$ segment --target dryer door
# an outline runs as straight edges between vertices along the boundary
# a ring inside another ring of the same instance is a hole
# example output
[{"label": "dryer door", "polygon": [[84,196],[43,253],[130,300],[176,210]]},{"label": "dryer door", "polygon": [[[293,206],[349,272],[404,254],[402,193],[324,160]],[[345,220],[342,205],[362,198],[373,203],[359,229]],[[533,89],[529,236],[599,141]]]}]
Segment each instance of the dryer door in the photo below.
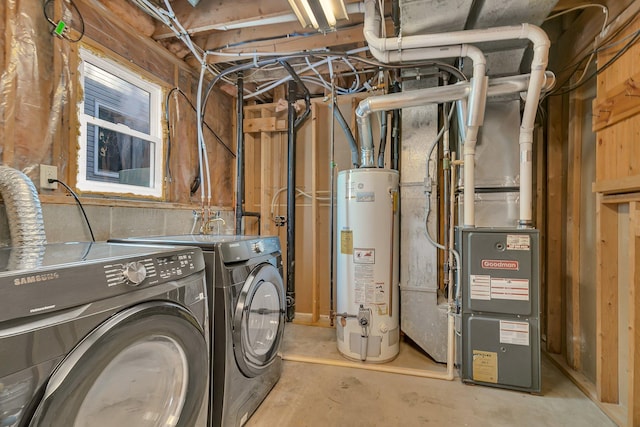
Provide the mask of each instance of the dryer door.
[{"label": "dryer door", "polygon": [[285,302],[283,282],[279,272],[272,264],[263,263],[253,269],[245,282],[239,295],[235,310],[233,335],[235,358],[243,374],[248,377],[258,376],[276,357],[282,337],[284,325]]},{"label": "dryer door", "polygon": [[195,318],[181,306],[170,302],[154,301],[140,304],[115,314],[85,337],[58,366],[48,381],[33,413],[29,426],[107,427],[138,426],[193,426],[201,408],[204,397],[207,396],[208,372],[207,346],[203,332]]}]

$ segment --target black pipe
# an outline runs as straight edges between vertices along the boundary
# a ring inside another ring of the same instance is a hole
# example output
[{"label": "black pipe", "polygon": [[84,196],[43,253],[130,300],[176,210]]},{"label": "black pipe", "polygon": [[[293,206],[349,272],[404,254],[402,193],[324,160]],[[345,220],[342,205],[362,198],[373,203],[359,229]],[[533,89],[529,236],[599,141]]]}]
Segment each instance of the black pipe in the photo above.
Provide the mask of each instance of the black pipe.
[{"label": "black pipe", "polygon": [[[304,84],[298,75],[288,62],[284,61],[280,61],[281,65],[285,68],[292,77],[293,81],[296,83],[293,87],[296,93],[294,93],[293,104],[297,99],[296,95],[298,86],[303,90],[303,98],[305,102],[305,110],[302,115],[295,120],[293,125],[295,132],[302,125],[309,115],[311,110],[310,93],[308,89]],[[288,87],[291,89],[291,86]],[[288,93],[291,95],[291,92]],[[295,190],[294,195],[295,197]]]},{"label": "black pipe", "polygon": [[258,230],[257,235],[261,235],[261,213],[259,212],[254,212],[244,211],[243,213],[243,217],[253,217],[257,218],[257,222]]},{"label": "black pipe", "polygon": [[[288,71],[292,78],[288,88],[288,151],[287,190],[287,287],[286,295],[287,303],[287,310],[286,317],[287,321],[292,321],[295,316],[295,223],[296,169],[296,139],[297,131],[309,115],[311,110],[310,93],[293,68],[285,61],[280,61],[281,65]],[[298,98],[298,88],[302,88],[306,109],[296,120],[295,102]]]},{"label": "black pipe", "polygon": [[244,193],[244,143],[243,120],[243,95],[244,91],[243,84],[243,71],[237,72],[237,101],[236,140],[237,145],[236,150],[236,205],[235,214],[236,218],[235,229],[235,234],[238,235],[242,234],[243,205]]},{"label": "black pipe", "polygon": [[[396,109],[392,111],[391,132],[392,149],[391,164],[391,168],[395,170],[399,170],[399,155],[400,133],[401,111],[400,109]],[[390,93],[396,93],[401,91],[400,83],[396,80],[391,86]]]},{"label": "black pipe", "polygon": [[379,145],[378,166],[380,168],[384,168],[384,159],[387,137],[387,112],[382,110],[380,118],[380,141]]},{"label": "black pipe", "polygon": [[394,26],[394,36],[396,36],[397,37],[400,33],[400,11],[399,0],[392,0],[392,9],[391,11],[392,19]]},{"label": "black pipe", "polygon": [[297,85],[295,81],[290,81],[288,88],[288,150],[287,191],[287,276],[286,281],[287,289],[286,293],[287,307],[287,311],[286,315],[287,321],[292,321],[295,316],[295,189],[296,181],[295,177],[296,137],[296,118],[295,103],[297,99]]},{"label": "black pipe", "polygon": [[333,113],[339,124],[343,130],[348,141],[350,146],[352,157],[352,163],[354,168],[359,168],[359,156],[358,147],[352,132],[347,123],[344,117],[338,107],[336,102],[334,100],[333,107]]}]

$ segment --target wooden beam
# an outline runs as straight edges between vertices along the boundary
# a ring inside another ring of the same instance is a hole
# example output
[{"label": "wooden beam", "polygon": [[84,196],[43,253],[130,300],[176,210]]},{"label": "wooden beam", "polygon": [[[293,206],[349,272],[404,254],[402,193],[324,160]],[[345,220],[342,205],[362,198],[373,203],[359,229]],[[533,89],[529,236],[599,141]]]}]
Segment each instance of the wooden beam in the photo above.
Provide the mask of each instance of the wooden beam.
[{"label": "wooden beam", "polygon": [[553,9],[551,13],[554,13],[570,9],[578,6],[582,6],[588,4],[593,4],[593,1],[589,0],[560,0]]},{"label": "wooden beam", "polygon": [[608,93],[604,94],[598,94],[598,98],[593,101],[593,109],[592,126],[594,133],[640,113],[640,73],[636,73],[635,75],[631,76]]},{"label": "wooden beam", "polygon": [[[600,33],[603,25],[604,15],[601,10],[594,8],[584,10],[552,47],[550,58],[550,64],[549,68],[557,71],[558,79],[561,84],[566,78],[566,74],[559,71],[573,63],[583,55],[593,49],[596,38]],[[617,17],[630,5],[635,2],[632,0],[607,0],[603,2],[608,8],[610,21]],[[577,27],[581,31],[574,31]]]},{"label": "wooden beam", "polygon": [[596,254],[597,258],[596,275],[596,384],[598,399],[603,402],[610,403],[618,403],[619,399],[618,370],[619,357],[618,352],[618,214],[618,206],[602,203],[602,194],[598,194],[596,205]]},{"label": "wooden beam", "polygon": [[287,129],[287,125],[286,120],[277,120],[276,117],[262,117],[258,118],[244,119],[243,130],[245,133],[256,132],[263,132],[286,131]]},{"label": "wooden beam", "polygon": [[546,288],[546,319],[547,351],[554,353],[561,353],[563,349],[563,341],[564,315],[563,306],[564,284],[563,243],[564,228],[563,221],[565,211],[564,202],[565,198],[564,171],[565,166],[563,148],[565,137],[563,97],[550,97],[548,106],[549,112],[547,151],[547,182],[546,263],[547,269]]},{"label": "wooden beam", "polygon": [[581,196],[582,192],[581,183],[582,159],[582,129],[584,112],[583,107],[583,90],[579,90],[570,94],[568,141],[568,166],[567,189],[568,194],[567,207],[567,229],[566,262],[568,284],[567,289],[568,299],[565,304],[570,304],[570,315],[567,321],[570,327],[566,330],[569,335],[566,340],[567,346],[567,359],[571,367],[577,371],[581,371],[581,349],[580,296],[580,238]]},{"label": "wooden beam", "polygon": [[[539,244],[543,251],[547,249],[546,238],[546,220],[545,222],[546,208],[547,177],[546,170],[547,163],[546,154],[546,146],[544,143],[544,133],[542,127],[538,127],[536,132],[535,147],[536,155],[535,159],[536,175],[536,227],[540,233],[540,240]],[[547,301],[546,294],[547,290],[546,257],[541,255],[540,260],[540,322],[542,329],[542,334],[546,335],[547,316],[546,301]]]},{"label": "wooden beam", "polygon": [[318,262],[319,251],[318,249],[319,239],[318,220],[319,222],[317,192],[318,169],[317,166],[318,148],[319,144],[318,129],[319,124],[318,117],[318,103],[313,103],[311,107],[311,179],[311,192],[312,196],[311,203],[312,228],[311,232],[312,248],[312,254],[311,258],[312,262],[312,322],[318,322],[320,318],[320,294],[318,274]]},{"label": "wooden beam", "polygon": [[116,17],[136,29],[137,32],[149,38],[155,31],[155,21],[151,16],[138,7],[137,7],[126,0],[109,0],[102,2]]},{"label": "wooden beam", "polygon": [[313,30],[303,28],[297,21],[292,22],[234,29],[225,31],[215,32],[205,36],[193,37],[194,42],[206,50],[216,50],[241,44],[255,40],[263,40],[273,38],[285,37],[288,35],[313,33]]},{"label": "wooden beam", "polygon": [[137,33],[132,27],[118,19],[102,4],[97,0],[76,0],[76,4],[85,21],[85,43],[93,40],[94,45],[98,42],[101,47],[110,49],[117,54],[141,68],[148,74],[163,80],[168,85],[172,85],[174,80],[174,69],[167,64],[175,65],[183,69],[194,71],[191,67],[150,38]]},{"label": "wooden beam", "polygon": [[[244,53],[249,54],[257,52],[266,53],[280,53],[315,50],[334,46],[358,43],[364,40],[363,30],[361,26],[357,26],[325,34],[320,33],[310,36],[290,37],[273,40],[253,42],[230,48],[225,50],[225,53],[236,54]],[[228,62],[239,58],[220,55],[213,53],[207,56],[208,63]],[[389,20],[387,23],[388,31],[392,31],[393,25]]]},{"label": "wooden beam", "polygon": [[[290,22],[235,29],[226,31],[217,32],[201,37],[194,37],[193,40],[205,50],[218,50],[248,43],[266,43],[268,39],[273,39],[272,43],[297,37],[305,37],[322,34],[313,29],[303,28],[297,21]],[[357,26],[362,29],[363,15],[354,15],[349,21],[339,25],[335,32],[339,32]]]},{"label": "wooden beam", "polygon": [[[192,7],[187,1],[173,2],[172,7],[177,19],[186,30],[192,35],[207,31],[218,30],[224,30],[223,26],[227,26],[256,21],[261,19],[277,17],[285,15],[294,15],[287,0],[273,0],[257,2],[253,0],[201,0],[196,7]],[[161,24],[156,30],[153,36],[155,40],[174,37],[173,31]]]},{"label": "wooden beam", "polygon": [[628,251],[628,262],[629,270],[628,274],[629,282],[629,348],[628,377],[629,381],[628,386],[628,420],[627,425],[640,425],[640,313],[639,309],[640,297],[640,235],[637,230],[640,228],[640,213],[638,211],[640,203],[632,201],[629,205],[629,229],[631,233]]},{"label": "wooden beam", "polygon": [[640,192],[636,192],[634,193],[628,193],[608,195],[603,195],[602,203],[609,204],[617,204],[635,202],[637,201],[640,202]]},{"label": "wooden beam", "polygon": [[606,195],[619,194],[625,193],[640,192],[640,175],[634,175],[616,179],[601,180],[593,183],[592,187],[592,191]]}]

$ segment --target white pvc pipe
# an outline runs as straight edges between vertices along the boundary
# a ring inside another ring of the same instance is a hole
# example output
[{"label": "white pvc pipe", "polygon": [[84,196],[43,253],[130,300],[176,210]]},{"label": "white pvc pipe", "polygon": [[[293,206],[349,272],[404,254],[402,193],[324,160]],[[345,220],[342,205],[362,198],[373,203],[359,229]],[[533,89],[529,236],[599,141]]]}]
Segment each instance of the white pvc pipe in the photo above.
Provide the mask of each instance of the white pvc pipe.
[{"label": "white pvc pipe", "polygon": [[[459,45],[431,48],[425,48],[408,51],[382,52],[370,46],[370,50],[377,59],[383,62],[400,62],[404,60],[433,59],[439,59],[457,57],[469,57],[473,62],[473,75],[470,93],[470,101],[476,113],[468,124],[471,130],[466,132],[465,147],[469,147],[473,151],[477,138],[478,130],[483,121],[486,98],[486,59],[481,51],[473,46],[464,44]],[[365,167],[374,167],[373,156],[374,151],[372,133],[369,131],[362,134],[362,155],[361,164]],[[470,169],[473,176],[473,164]]]},{"label": "white pvc pipe", "polygon": [[[540,94],[548,60],[548,53],[550,42],[545,32],[537,26],[526,24],[485,29],[469,30],[444,33],[388,38],[379,38],[379,29],[382,21],[376,10],[376,0],[365,0],[365,10],[364,35],[371,50],[381,52],[410,50],[473,43],[518,39],[529,39],[533,44],[534,55],[531,66],[531,74],[520,131],[519,141],[520,149],[520,227],[529,227],[532,223],[532,158],[533,126]],[[469,164],[465,164],[465,210],[473,207],[473,197],[471,205],[467,203],[469,182],[466,181]],[[465,147],[465,163],[474,155],[475,147]],[[469,222],[465,211],[465,225]],[[470,115],[474,113],[470,106],[469,106]]]},{"label": "white pvc pipe", "polygon": [[[361,139],[372,141],[370,121],[370,114],[374,112],[428,105],[428,104],[458,101],[468,97],[471,92],[472,83],[468,82],[460,82],[452,85],[434,87],[403,92],[369,97],[361,101],[356,109],[356,116]],[[488,80],[486,96],[489,97],[505,95],[526,91],[529,85],[530,74],[497,78]],[[546,72],[543,85],[543,91],[549,91],[555,84],[555,76],[550,72]]]}]

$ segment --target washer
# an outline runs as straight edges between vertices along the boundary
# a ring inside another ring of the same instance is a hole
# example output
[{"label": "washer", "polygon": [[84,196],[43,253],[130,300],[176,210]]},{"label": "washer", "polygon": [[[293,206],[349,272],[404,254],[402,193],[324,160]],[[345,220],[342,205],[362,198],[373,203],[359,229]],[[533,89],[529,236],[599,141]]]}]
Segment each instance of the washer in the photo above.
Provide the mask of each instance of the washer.
[{"label": "washer", "polygon": [[176,245],[188,245],[200,247],[203,251],[205,259],[208,289],[213,296],[213,331],[212,396],[212,426],[234,427],[243,425],[255,411],[280,378],[282,366],[279,350],[285,322],[285,290],[282,278],[282,262],[279,239],[275,237],[251,236],[179,235],[122,239],[121,242],[157,243],[161,242]]},{"label": "washer", "polygon": [[208,316],[203,256],[199,248],[91,243],[52,244],[29,248],[0,248],[0,422],[0,426],[89,426],[93,427],[124,426],[207,426],[209,345]]}]

